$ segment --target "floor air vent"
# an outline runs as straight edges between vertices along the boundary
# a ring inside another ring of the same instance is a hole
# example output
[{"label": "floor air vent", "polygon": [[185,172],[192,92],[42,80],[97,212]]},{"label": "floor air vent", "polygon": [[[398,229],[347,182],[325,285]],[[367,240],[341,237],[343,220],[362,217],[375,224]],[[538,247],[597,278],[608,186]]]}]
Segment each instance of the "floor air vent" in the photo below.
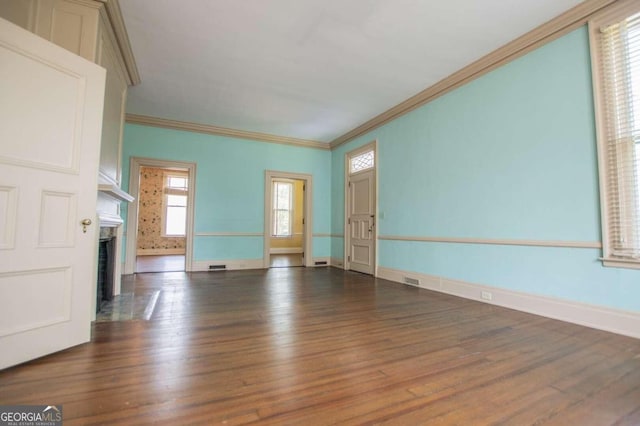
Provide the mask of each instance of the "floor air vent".
[{"label": "floor air vent", "polygon": [[226,270],[226,265],[209,265],[209,270]]},{"label": "floor air vent", "polygon": [[420,283],[419,279],[412,278],[404,276],[404,283],[415,286],[419,286],[420,284]]}]

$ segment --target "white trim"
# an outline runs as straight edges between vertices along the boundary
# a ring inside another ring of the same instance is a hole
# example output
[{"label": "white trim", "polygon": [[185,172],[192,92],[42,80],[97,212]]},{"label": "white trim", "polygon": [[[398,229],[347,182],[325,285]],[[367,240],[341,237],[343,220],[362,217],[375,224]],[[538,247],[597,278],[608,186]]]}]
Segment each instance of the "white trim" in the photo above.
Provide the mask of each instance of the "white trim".
[{"label": "white trim", "polygon": [[125,118],[126,122],[139,125],[151,126],[176,130],[216,135],[269,143],[273,143],[290,145],[323,150],[331,150],[330,143],[319,141],[302,139],[278,135],[227,128],[206,124],[187,122],[172,120],[156,117],[133,114],[126,114]]},{"label": "white trim", "polygon": [[[405,277],[418,280],[418,287],[521,311],[632,337],[640,339],[640,313],[610,308],[504,289],[419,273],[398,270],[382,267],[378,267],[378,277],[384,279],[404,284]],[[492,300],[482,299],[483,293]]]},{"label": "white trim", "polygon": [[279,248],[270,248],[270,254],[298,254],[303,253],[303,248],[301,247],[281,247]]},{"label": "white trim", "polygon": [[323,233],[314,233],[313,236],[314,237],[336,238],[344,238],[344,235],[342,234]]},{"label": "white trim", "polygon": [[600,260],[602,261],[604,266],[609,267],[625,268],[632,269],[640,269],[640,260],[623,259],[611,258],[601,258]]},{"label": "white trim", "polygon": [[235,270],[260,269],[264,269],[262,259],[229,259],[225,260],[215,260],[193,261],[191,271],[210,271],[209,266],[212,265],[225,265],[227,268],[220,270],[210,270],[213,272]]},{"label": "white trim", "polygon": [[164,160],[138,157],[130,157],[129,192],[134,196],[136,200],[129,204],[127,215],[126,246],[124,274],[132,274],[136,272],[137,235],[138,224],[137,221],[138,215],[140,170],[142,166],[178,170],[187,170],[189,182],[187,205],[187,215],[185,253],[185,271],[191,271],[193,266],[194,226],[195,199],[196,189],[196,163]]},{"label": "white trim", "polygon": [[124,223],[121,217],[117,215],[107,212],[99,211],[97,212],[99,220],[99,227],[118,227]]},{"label": "white trim", "polygon": [[98,184],[98,191],[108,196],[113,199],[119,203],[123,201],[130,202],[134,201],[134,197],[122,190],[115,184],[107,184]]},{"label": "white trim", "polygon": [[[330,257],[317,257],[312,259],[314,260],[310,266],[313,267],[322,267],[331,266],[331,261]],[[322,265],[317,265],[316,262],[326,262],[326,264]]]},{"label": "white trim", "polygon": [[161,255],[184,255],[186,251],[185,248],[168,248],[164,249],[160,248],[161,249],[137,249],[136,255],[138,256]]},{"label": "white trim", "polygon": [[[123,268],[122,267],[124,263],[119,261],[122,257],[122,244],[124,236],[124,231],[123,226],[116,226],[116,246],[114,250],[114,269],[113,273],[114,283],[114,296],[121,294],[121,281]],[[95,312],[95,303],[93,303],[93,311],[91,312]]]},{"label": "white trim", "polygon": [[198,232],[193,235],[200,237],[262,237],[265,235],[261,232]]},{"label": "white trim", "polygon": [[116,43],[114,43],[122,57],[123,65],[126,70],[128,85],[136,85],[141,83],[141,80],[128,35],[118,0],[99,0],[105,4],[105,9]]},{"label": "white trim", "polygon": [[572,241],[550,240],[534,240],[502,239],[472,238],[448,237],[431,237],[411,236],[379,235],[378,240],[401,241],[434,242],[450,243],[471,244],[504,245],[529,246],[552,247],[575,248],[581,248],[598,249],[602,247],[601,243],[596,241],[592,242],[588,241]]},{"label": "white trim", "polygon": [[304,193],[303,220],[304,220],[303,231],[304,262],[307,267],[313,266],[313,243],[312,239],[313,221],[313,176],[309,174],[286,172],[281,171],[265,170],[264,191],[264,230],[262,236],[264,237],[263,256],[263,268],[270,268],[270,262],[271,216],[272,210],[271,206],[272,194],[272,181],[275,179],[283,179],[300,180],[304,181],[305,189]]},{"label": "white trim", "polygon": [[373,276],[377,276],[378,254],[379,253],[378,246],[378,189],[379,185],[378,180],[378,168],[379,162],[378,147],[378,142],[376,139],[355,149],[345,153],[344,158],[344,215],[343,220],[344,232],[342,236],[344,240],[343,269],[350,270],[349,254],[350,237],[349,239],[350,232],[348,220],[349,216],[349,177],[357,174],[362,172],[350,173],[350,158],[359,154],[373,150],[374,154],[374,168],[361,171],[366,172],[373,171],[374,179],[374,195],[375,199],[374,212],[374,246],[374,255]]},{"label": "white trim", "polygon": [[333,257],[331,258],[330,259],[330,265],[333,267],[340,269],[344,269],[344,263],[342,259]]}]

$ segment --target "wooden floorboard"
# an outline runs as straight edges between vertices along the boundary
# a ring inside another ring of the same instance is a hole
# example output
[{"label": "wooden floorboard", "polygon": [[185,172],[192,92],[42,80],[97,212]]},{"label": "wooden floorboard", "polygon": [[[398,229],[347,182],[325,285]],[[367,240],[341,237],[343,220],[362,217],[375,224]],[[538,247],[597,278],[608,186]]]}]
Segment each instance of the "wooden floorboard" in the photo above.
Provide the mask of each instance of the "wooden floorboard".
[{"label": "wooden floorboard", "polygon": [[63,404],[65,425],[106,424],[278,424],[295,425],[358,424],[439,425],[527,424],[580,425],[640,425],[640,340],[613,334],[330,268],[296,268],[233,272],[142,274],[124,278],[123,285],[138,294],[161,291],[151,320],[94,323],[92,342],[0,372],[0,404]]}]

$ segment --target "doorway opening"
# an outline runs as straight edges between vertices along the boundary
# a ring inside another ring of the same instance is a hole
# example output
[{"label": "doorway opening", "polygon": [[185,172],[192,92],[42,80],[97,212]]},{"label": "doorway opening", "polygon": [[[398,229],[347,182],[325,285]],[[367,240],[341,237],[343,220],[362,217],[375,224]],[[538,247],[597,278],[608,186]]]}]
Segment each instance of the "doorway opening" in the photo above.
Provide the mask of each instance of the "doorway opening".
[{"label": "doorway opening", "polygon": [[267,171],[265,177],[265,195],[264,268],[280,268],[310,266],[312,261],[311,240],[311,202],[312,180],[311,175],[283,172]]},{"label": "doorway opening", "polygon": [[195,168],[195,164],[148,159],[131,158],[130,192],[137,198],[128,211],[127,242],[125,265],[125,273],[162,272],[173,272],[190,270],[192,255],[193,203]]},{"label": "doorway opening", "polygon": [[345,154],[345,237],[344,264],[346,269],[376,276],[377,254],[377,228],[376,224],[377,206],[377,140]]}]

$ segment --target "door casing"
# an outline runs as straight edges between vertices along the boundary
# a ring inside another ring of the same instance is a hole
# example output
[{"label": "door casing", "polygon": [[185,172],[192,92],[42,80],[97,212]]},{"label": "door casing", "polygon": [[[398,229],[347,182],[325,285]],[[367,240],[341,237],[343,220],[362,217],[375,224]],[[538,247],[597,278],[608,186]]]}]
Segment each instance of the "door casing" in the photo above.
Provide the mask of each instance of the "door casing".
[{"label": "door casing", "polygon": [[344,173],[344,251],[343,262],[345,270],[350,270],[349,251],[350,253],[350,231],[348,222],[350,209],[349,180],[351,175],[349,171],[349,160],[353,157],[368,151],[374,151],[374,165],[373,169],[374,181],[374,216],[375,225],[373,228],[373,248],[374,252],[373,259],[373,276],[377,276],[378,272],[377,268],[378,262],[378,218],[378,169],[379,159],[377,147],[377,139],[346,153],[345,152]]},{"label": "door casing", "polygon": [[271,222],[272,198],[272,183],[274,179],[282,179],[299,180],[304,181],[305,188],[304,195],[304,224],[303,228],[304,238],[303,251],[304,249],[304,266],[309,267],[314,266],[313,255],[313,236],[312,232],[313,228],[313,177],[309,174],[286,172],[281,171],[265,170],[264,211],[264,237],[263,268],[270,268],[270,252]]},{"label": "door casing", "polygon": [[129,193],[135,197],[135,200],[129,204],[127,214],[126,247],[124,274],[132,274],[136,272],[136,260],[138,225],[138,217],[140,184],[140,173],[141,167],[152,167],[165,169],[184,170],[188,171],[189,184],[187,202],[187,216],[185,250],[185,271],[192,271],[193,267],[193,240],[196,174],[196,163],[163,160],[139,157],[130,157]]}]

